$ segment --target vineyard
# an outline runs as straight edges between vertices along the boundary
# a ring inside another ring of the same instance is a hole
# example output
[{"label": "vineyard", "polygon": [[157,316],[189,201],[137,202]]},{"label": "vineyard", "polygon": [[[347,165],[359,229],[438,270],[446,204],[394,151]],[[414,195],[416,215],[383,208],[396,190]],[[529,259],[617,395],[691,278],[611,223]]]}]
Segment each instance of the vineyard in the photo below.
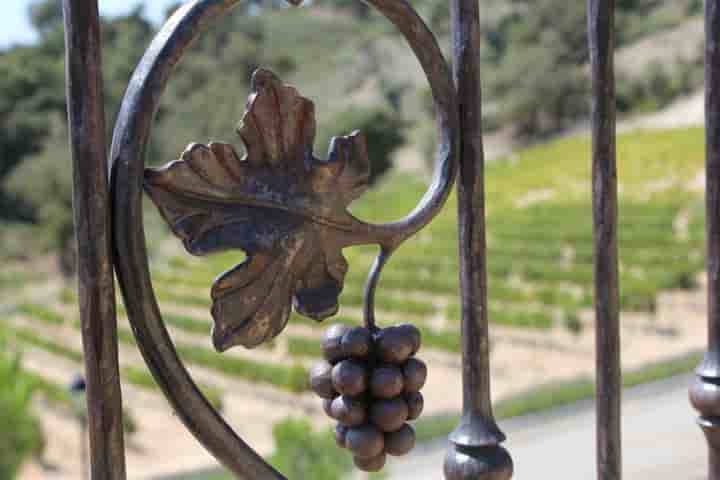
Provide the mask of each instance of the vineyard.
[{"label": "vineyard", "polygon": [[[505,396],[551,380],[573,378],[592,369],[592,241],[589,172],[589,138],[570,138],[526,150],[487,167],[489,318],[494,328],[492,350],[497,396]],[[345,251],[350,265],[338,317],[323,324],[293,315],[286,331],[270,344],[252,351],[236,349],[222,355],[213,352],[210,340],[209,288],[216,276],[244,260],[242,251],[195,259],[181,250],[180,242],[160,232],[158,216],[148,207],[152,276],[164,318],[181,356],[208,397],[251,442],[267,452],[271,447],[269,432],[273,422],[303,412],[324,426],[319,405],[307,392],[307,371],[319,354],[319,337],[330,322],[362,323],[362,296],[364,281],[376,250],[369,247]],[[660,292],[697,289],[703,264],[702,185],[696,185],[704,161],[702,129],[636,133],[619,138],[618,155],[621,204],[619,229],[624,328],[638,347],[628,354],[627,361],[635,365],[696,348],[690,321],[672,323],[673,335],[659,333]],[[401,248],[385,269],[376,300],[381,325],[412,322],[422,330],[424,355],[432,367],[426,397],[426,416],[458,411],[460,392],[458,272],[454,200],[431,226]],[[76,293],[48,267],[20,263],[3,267],[0,286],[6,320],[0,328],[23,353],[24,364],[50,410],[68,411],[69,399],[65,389],[70,372],[81,371],[82,358]],[[138,353],[123,307],[119,307],[121,364],[127,410],[126,428],[144,449],[131,451],[129,456],[159,454],[177,442],[194,452],[176,466],[212,463],[176,425]],[[393,173],[352,208],[358,217],[375,221],[393,220],[409,212],[426,189],[422,179]],[[177,439],[153,440],[162,429],[177,432]],[[270,412],[265,406],[268,401],[275,406]]]}]

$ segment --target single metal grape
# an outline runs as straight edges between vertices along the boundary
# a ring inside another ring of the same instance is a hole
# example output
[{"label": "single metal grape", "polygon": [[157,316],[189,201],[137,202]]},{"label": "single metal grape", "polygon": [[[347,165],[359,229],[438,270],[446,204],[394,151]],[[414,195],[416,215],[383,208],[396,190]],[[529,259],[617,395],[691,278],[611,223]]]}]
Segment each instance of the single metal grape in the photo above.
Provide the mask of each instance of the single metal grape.
[{"label": "single metal grape", "polygon": [[379,332],[376,339],[376,349],[378,357],[384,362],[399,365],[404,363],[411,355],[413,351],[413,339],[407,336],[400,330],[396,327],[390,327]]},{"label": "single metal grape", "polygon": [[323,399],[322,402],[323,410],[326,414],[328,416],[334,418],[331,411],[331,408],[334,398],[332,399]]},{"label": "single metal grape", "polygon": [[326,399],[331,399],[337,396],[338,393],[333,386],[332,379],[332,371],[333,367],[327,362],[322,362],[313,366],[310,372],[310,387],[319,397]]},{"label": "single metal grape", "polygon": [[368,376],[367,371],[363,364],[355,360],[344,360],[333,367],[331,376],[334,389],[342,395],[355,396],[359,395],[367,390],[368,384]]},{"label": "single metal grape", "polygon": [[385,434],[385,452],[390,455],[397,456],[402,456],[407,454],[414,448],[416,441],[416,437],[414,429],[406,423],[398,431]]},{"label": "single metal grape", "polygon": [[347,434],[350,428],[342,424],[338,424],[335,429],[335,437],[337,445],[341,448],[347,448]]},{"label": "single metal grape", "polygon": [[404,399],[401,397],[396,399],[375,401],[370,408],[370,416],[371,422],[384,432],[393,432],[399,430],[408,419],[409,413],[409,409],[407,404]]},{"label": "single metal grape", "polygon": [[407,337],[411,340],[412,347],[412,351],[411,355],[415,355],[421,347],[422,343],[422,335],[419,329],[415,326],[411,324],[403,324],[397,327],[401,334]]},{"label": "single metal grape", "polygon": [[352,452],[355,457],[359,458],[368,459],[376,457],[382,454],[384,449],[384,434],[374,426],[366,424],[362,426],[349,429],[346,436],[346,446]]},{"label": "single metal grape", "polygon": [[364,458],[354,457],[354,463],[358,469],[367,472],[379,472],[385,465],[387,457],[386,454],[383,453],[373,458]]},{"label": "single metal grape", "polygon": [[408,420],[412,421],[418,419],[421,415],[424,408],[424,399],[422,394],[418,392],[413,392],[411,393],[406,393],[404,396],[406,402],[408,406]]},{"label": "single metal grape", "polygon": [[345,333],[341,341],[341,348],[345,358],[363,358],[369,356],[372,346],[372,335],[369,329],[364,327],[354,327]]},{"label": "single metal grape", "polygon": [[347,426],[352,427],[361,425],[365,423],[367,419],[367,410],[366,406],[361,400],[346,396],[341,396],[332,401],[330,408],[330,416],[341,423]]},{"label": "single metal grape", "polygon": [[325,331],[322,341],[322,349],[325,359],[329,362],[333,364],[345,358],[343,352],[342,345],[341,345],[343,336],[350,330],[349,326],[339,325],[333,325]]},{"label": "single metal grape", "polygon": [[428,370],[425,363],[415,358],[411,358],[403,365],[404,387],[405,392],[410,393],[419,392],[425,385],[427,378]]},{"label": "single metal grape", "polygon": [[405,382],[403,373],[398,367],[391,365],[383,365],[373,370],[370,381],[370,391],[374,397],[384,399],[390,399],[399,396],[403,391],[405,387]]}]

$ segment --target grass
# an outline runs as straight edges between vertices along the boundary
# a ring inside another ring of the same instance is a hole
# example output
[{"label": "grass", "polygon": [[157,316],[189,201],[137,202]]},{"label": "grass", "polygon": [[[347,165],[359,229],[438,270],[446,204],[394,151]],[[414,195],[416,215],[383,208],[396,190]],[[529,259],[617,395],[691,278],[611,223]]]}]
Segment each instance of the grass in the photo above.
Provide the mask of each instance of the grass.
[{"label": "grass", "polygon": [[83,360],[83,354],[60,343],[36,335],[32,329],[16,327],[4,326],[3,330],[10,332],[16,340],[24,344],[32,346],[76,363],[81,363]]},{"label": "grass", "polygon": [[[595,394],[595,388],[594,381],[590,378],[582,377],[576,379],[548,384],[511,396],[496,403],[494,410],[496,418],[505,419],[539,412],[572,404],[592,398]],[[635,370],[623,372],[623,386],[627,388],[668,378],[673,376],[690,372],[702,361],[702,353],[690,353],[667,360],[652,363]],[[443,414],[419,420],[416,424],[416,430],[419,441],[427,441],[439,438],[450,434],[457,425],[458,419],[456,415]]]},{"label": "grass", "polygon": [[321,356],[320,340],[301,337],[287,337],[287,347],[289,355],[295,357],[310,357],[317,358]]},{"label": "grass", "polygon": [[[145,368],[129,367],[124,367],[122,371],[123,376],[127,381],[136,386],[151,390],[157,391],[158,387],[156,382],[152,375]],[[198,385],[198,387],[203,393],[213,407],[219,411],[223,410],[222,392],[217,388],[205,385]]]},{"label": "grass", "polygon": [[[56,342],[38,337],[31,329],[20,328],[3,325],[0,329],[3,335],[8,335],[22,344],[31,346],[76,363],[82,362],[83,354]],[[30,382],[34,391],[39,394],[50,404],[56,407],[72,411],[76,408],[73,399],[66,386],[59,385],[39,375],[23,370],[22,373]],[[123,423],[126,434],[131,435],[137,431],[137,424],[132,415],[127,409],[123,409]]]},{"label": "grass", "polygon": [[[179,356],[188,363],[208,368],[235,378],[254,383],[262,383],[274,386],[291,392],[298,393],[308,390],[308,377],[309,373],[303,366],[295,365],[289,367],[258,362],[238,357],[224,356],[212,350],[175,341],[175,346]],[[118,328],[118,341],[135,346],[136,344],[135,338],[131,331],[125,328]]]},{"label": "grass", "polygon": [[187,362],[212,369],[230,376],[239,378],[246,381],[258,383],[263,383],[297,393],[308,390],[308,371],[300,365],[295,365],[288,367],[257,362],[237,357],[223,356],[210,350],[185,345],[177,344],[178,353]]},{"label": "grass", "polygon": [[47,308],[42,305],[29,303],[22,303],[16,307],[17,312],[42,322],[54,325],[61,325],[65,323],[65,319],[64,316],[52,310]]},{"label": "grass", "polygon": [[[12,335],[13,338],[23,344],[31,346],[76,363],[83,363],[84,354],[59,342],[38,336],[31,328],[5,326],[1,329]],[[128,366],[122,368],[122,375],[131,385],[148,390],[157,391],[158,387],[152,375],[144,368]],[[222,409],[222,392],[216,388],[205,385],[199,386],[212,405],[218,409]],[[118,334],[121,341],[134,343],[134,338],[130,332],[121,329]],[[53,313],[49,311],[45,313]]]},{"label": "grass", "polygon": [[[237,357],[223,356],[211,350],[184,343],[177,342],[176,347],[179,354],[185,361],[202,366],[251,382],[269,384],[293,392],[302,392],[308,389],[307,381],[308,373],[301,365],[285,366],[267,364]],[[20,340],[52,353],[57,354],[74,361],[82,361],[82,354],[66,347],[57,342],[50,341],[36,335],[29,329],[14,329]],[[25,308],[17,310],[40,322],[56,325],[63,317],[53,310],[32,304],[26,304]],[[171,315],[166,319],[170,325],[196,333],[207,334],[209,328],[205,322],[177,315]],[[135,346],[135,337],[129,329],[120,327],[117,333],[119,342]],[[140,380],[137,386],[147,386],[149,382],[133,373],[128,380]],[[79,329],[79,320],[75,319],[70,323],[74,328]],[[209,397],[214,396],[211,388],[205,388]],[[151,379],[147,373],[147,380]]]}]

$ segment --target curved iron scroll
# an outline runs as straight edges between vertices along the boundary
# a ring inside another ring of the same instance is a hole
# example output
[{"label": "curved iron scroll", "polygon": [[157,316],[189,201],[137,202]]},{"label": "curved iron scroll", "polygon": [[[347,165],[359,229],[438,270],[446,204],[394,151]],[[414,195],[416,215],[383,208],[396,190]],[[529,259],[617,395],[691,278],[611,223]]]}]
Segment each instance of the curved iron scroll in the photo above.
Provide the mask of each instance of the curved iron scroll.
[{"label": "curved iron scroll", "polygon": [[[162,320],[150,277],[142,217],[142,203],[144,159],[153,119],[169,77],[185,51],[206,27],[239,4],[241,0],[196,0],[180,8],[169,20],[154,40],[137,68],[124,99],[114,133],[111,154],[111,182],[113,209],[115,264],[129,319],[145,361],[184,424],[210,452],[239,478],[252,479],[280,479],[285,478],[270,466],[241,439],[213,408],[198,389],[179,358]],[[371,4],[390,20],[403,34],[417,57],[428,79],[436,106],[440,144],[433,182],[416,209],[403,219],[392,223],[377,225],[366,223],[352,217],[355,228],[343,245],[378,244],[381,250],[369,276],[366,292],[366,322],[373,323],[373,297],[381,271],[388,258],[401,243],[424,227],[441,209],[450,192],[456,172],[457,110],[455,91],[448,66],[433,35],[409,3],[403,0],[368,0]]]}]

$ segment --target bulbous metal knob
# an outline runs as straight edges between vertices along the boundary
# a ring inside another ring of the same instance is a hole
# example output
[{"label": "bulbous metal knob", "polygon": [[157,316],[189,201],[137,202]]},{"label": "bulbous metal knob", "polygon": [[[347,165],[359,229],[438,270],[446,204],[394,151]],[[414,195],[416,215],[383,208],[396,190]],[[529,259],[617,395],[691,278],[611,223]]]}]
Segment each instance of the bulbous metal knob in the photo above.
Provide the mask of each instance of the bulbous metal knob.
[{"label": "bulbous metal knob", "polygon": [[698,376],[691,387],[689,396],[692,406],[699,412],[700,416],[698,423],[705,434],[710,447],[715,450],[720,450],[720,379]]},{"label": "bulbous metal knob", "polygon": [[449,449],[445,459],[444,471],[446,480],[511,480],[513,473],[513,462],[507,450],[500,445],[487,447],[471,448],[462,447],[452,444]]},{"label": "bulbous metal knob", "polygon": [[690,401],[694,408],[704,417],[720,417],[720,386],[711,379],[707,379],[702,377],[697,377],[690,390]]}]

